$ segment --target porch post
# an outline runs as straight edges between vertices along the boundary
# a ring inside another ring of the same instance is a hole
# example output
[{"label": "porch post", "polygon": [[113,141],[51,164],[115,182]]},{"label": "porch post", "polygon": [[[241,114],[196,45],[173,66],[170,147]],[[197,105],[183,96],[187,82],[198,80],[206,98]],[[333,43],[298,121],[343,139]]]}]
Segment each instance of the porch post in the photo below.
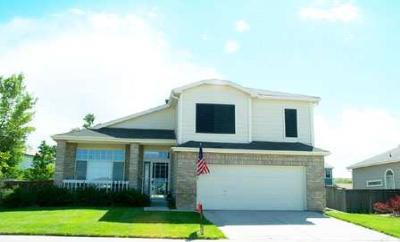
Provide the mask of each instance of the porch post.
[{"label": "porch post", "polygon": [[139,165],[140,155],[139,144],[133,143],[128,145],[129,147],[128,164],[128,170],[127,179],[129,182],[129,187],[132,188],[136,189],[140,191],[140,188],[138,183],[139,179]]},{"label": "porch post", "polygon": [[75,160],[77,144],[75,143],[67,143],[67,142],[63,140],[59,140],[58,142],[57,140],[56,156],[55,171],[54,180],[54,184],[59,185],[61,185],[63,179],[73,179],[75,174]]}]

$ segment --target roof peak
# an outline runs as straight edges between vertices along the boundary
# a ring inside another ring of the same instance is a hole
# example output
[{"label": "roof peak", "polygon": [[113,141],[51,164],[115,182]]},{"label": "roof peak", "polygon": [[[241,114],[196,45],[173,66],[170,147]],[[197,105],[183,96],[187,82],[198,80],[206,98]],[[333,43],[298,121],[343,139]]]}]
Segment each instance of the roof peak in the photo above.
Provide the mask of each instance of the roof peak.
[{"label": "roof peak", "polygon": [[232,81],[221,79],[217,79],[206,79],[195,82],[176,88],[172,89],[171,93],[173,97],[176,93],[178,95],[185,90],[206,84],[211,85],[221,85],[230,86],[246,93],[253,97],[260,98],[274,99],[278,99],[298,101],[306,101],[316,103],[320,101],[320,97],[299,94],[283,92],[267,90],[265,89],[261,89],[245,87]]}]

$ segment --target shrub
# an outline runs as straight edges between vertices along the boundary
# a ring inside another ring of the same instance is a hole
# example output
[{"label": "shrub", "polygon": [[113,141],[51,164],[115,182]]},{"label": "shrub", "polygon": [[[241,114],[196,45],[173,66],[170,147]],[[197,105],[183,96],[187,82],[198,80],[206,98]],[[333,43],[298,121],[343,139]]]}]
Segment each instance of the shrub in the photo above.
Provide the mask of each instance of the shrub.
[{"label": "shrub", "polygon": [[373,204],[373,209],[378,213],[384,214],[386,213],[390,213],[390,209],[388,204],[387,203],[377,202]]},{"label": "shrub", "polygon": [[26,188],[20,187],[16,188],[4,196],[3,201],[3,206],[10,207],[44,206],[109,206],[116,205],[140,207],[149,205],[150,203],[149,197],[135,190],[113,191],[108,191],[91,187],[83,188],[72,191],[52,185],[39,186]]},{"label": "shrub", "polygon": [[396,195],[396,196],[390,199],[388,203],[393,214],[393,215],[398,216],[400,216],[400,195]]},{"label": "shrub", "polygon": [[396,196],[390,199],[386,203],[378,202],[373,205],[374,210],[378,213],[391,213],[395,216],[400,216],[400,195],[396,195]]}]

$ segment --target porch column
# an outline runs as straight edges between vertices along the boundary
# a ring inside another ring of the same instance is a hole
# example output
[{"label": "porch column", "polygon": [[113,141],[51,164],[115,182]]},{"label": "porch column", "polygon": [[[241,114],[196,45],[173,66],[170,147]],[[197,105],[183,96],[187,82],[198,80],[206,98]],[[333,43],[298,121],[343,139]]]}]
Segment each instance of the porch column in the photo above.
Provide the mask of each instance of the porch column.
[{"label": "porch column", "polygon": [[128,164],[127,163],[128,169],[127,179],[129,182],[129,187],[135,189],[140,190],[139,183],[138,184],[139,178],[139,165],[140,155],[139,144],[138,144],[133,143],[128,145],[129,154],[127,158]]},{"label": "porch column", "polygon": [[69,143],[63,140],[59,140],[58,142],[57,140],[56,156],[55,171],[54,180],[54,184],[59,185],[61,184],[63,179],[72,179],[74,178],[75,168],[75,161],[77,144],[75,143]]}]

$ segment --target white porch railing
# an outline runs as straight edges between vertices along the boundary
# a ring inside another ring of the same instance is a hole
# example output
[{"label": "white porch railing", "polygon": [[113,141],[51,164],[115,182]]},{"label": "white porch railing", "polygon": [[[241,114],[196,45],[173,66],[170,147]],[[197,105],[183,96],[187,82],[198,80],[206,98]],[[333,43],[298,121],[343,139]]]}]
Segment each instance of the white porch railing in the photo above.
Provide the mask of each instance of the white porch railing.
[{"label": "white porch railing", "polygon": [[96,181],[80,180],[63,180],[62,187],[71,190],[76,190],[81,188],[94,187],[97,189],[101,190],[112,191],[118,191],[127,190],[129,187],[129,182],[127,181],[114,181],[100,180]]}]

